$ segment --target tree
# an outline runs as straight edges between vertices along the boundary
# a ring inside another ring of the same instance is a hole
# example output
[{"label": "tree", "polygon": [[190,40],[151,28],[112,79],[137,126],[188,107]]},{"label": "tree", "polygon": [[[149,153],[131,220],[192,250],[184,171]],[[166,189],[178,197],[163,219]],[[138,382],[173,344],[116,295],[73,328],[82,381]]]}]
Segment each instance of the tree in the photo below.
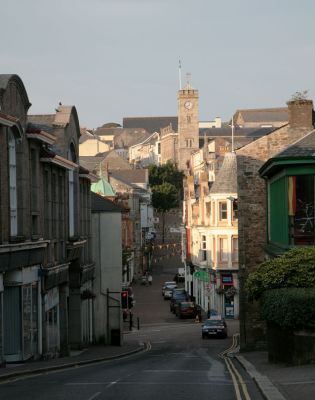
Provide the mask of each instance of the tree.
[{"label": "tree", "polygon": [[184,173],[178,170],[177,166],[173,161],[169,161],[165,164],[160,166],[152,165],[149,166],[149,183],[152,188],[167,182],[175,186],[175,187],[182,195],[183,183]]},{"label": "tree", "polygon": [[162,213],[162,241],[164,244],[165,213],[170,210],[179,206],[183,191],[183,180],[184,176],[183,172],[178,170],[177,166],[173,161],[168,161],[167,163],[160,166],[152,165],[149,166],[149,181],[152,191],[152,206],[158,211]]},{"label": "tree", "polygon": [[121,127],[121,125],[117,123],[111,122],[107,123],[106,123],[102,125],[102,128],[114,128]]},{"label": "tree", "polygon": [[179,198],[178,191],[175,186],[168,182],[164,182],[163,184],[157,185],[152,188],[152,205],[157,211],[162,213],[162,241],[164,244],[165,213],[168,211],[179,206]]}]

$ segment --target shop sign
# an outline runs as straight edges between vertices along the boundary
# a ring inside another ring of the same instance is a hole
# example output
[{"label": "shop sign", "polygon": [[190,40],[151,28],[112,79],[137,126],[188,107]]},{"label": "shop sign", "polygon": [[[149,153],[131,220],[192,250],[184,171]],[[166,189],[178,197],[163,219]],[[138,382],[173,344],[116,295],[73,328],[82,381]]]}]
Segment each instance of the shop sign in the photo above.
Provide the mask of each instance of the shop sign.
[{"label": "shop sign", "polygon": [[222,273],[221,278],[222,285],[233,285],[233,275],[231,274],[223,274]]}]

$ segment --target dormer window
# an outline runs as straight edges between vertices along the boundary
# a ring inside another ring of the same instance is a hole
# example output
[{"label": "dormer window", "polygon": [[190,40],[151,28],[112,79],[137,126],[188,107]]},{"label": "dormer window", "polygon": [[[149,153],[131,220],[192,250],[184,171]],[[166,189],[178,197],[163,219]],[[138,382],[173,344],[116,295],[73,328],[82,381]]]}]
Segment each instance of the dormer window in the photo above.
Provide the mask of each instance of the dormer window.
[{"label": "dormer window", "polygon": [[227,219],[227,202],[219,202],[219,220],[222,221],[226,221]]}]

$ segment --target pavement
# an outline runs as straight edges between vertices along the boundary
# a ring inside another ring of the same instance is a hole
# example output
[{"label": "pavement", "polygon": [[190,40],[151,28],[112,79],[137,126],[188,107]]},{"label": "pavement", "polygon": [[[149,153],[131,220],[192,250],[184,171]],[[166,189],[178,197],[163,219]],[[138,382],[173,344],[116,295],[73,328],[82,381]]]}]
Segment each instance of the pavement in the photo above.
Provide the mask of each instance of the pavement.
[{"label": "pavement", "polygon": [[144,351],[147,347],[147,343],[143,343],[133,338],[125,332],[122,346],[102,345],[92,345],[85,349],[78,351],[72,351],[69,357],[54,358],[47,360],[29,360],[19,364],[12,363],[0,368],[0,383],[6,381],[47,372],[65,369],[68,368],[95,363],[124,357]]}]

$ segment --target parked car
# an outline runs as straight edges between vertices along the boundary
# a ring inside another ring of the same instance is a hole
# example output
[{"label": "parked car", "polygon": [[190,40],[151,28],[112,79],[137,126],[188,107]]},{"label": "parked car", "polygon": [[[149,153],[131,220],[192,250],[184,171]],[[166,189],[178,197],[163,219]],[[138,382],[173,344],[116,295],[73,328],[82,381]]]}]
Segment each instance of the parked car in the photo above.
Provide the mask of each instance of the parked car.
[{"label": "parked car", "polygon": [[195,318],[197,314],[197,309],[195,303],[190,301],[182,301],[180,302],[175,304],[175,313],[177,317],[182,318]]},{"label": "parked car", "polygon": [[177,283],[174,281],[168,281],[164,282],[164,283],[162,287],[162,295],[163,297],[166,289],[171,289],[171,290],[175,288],[177,288]]},{"label": "parked car", "polygon": [[209,319],[205,320],[204,324],[202,326],[202,339],[204,339],[207,337],[213,337],[218,336],[216,337],[226,338],[228,333],[227,332],[227,326],[225,321],[222,317],[218,316],[217,317],[213,317]]},{"label": "parked car", "polygon": [[177,273],[174,277],[174,281],[178,282],[177,283],[181,282],[185,282],[185,276],[179,273]]},{"label": "parked car", "polygon": [[168,287],[166,287],[164,291],[164,300],[169,299],[172,297],[174,287],[170,286]]},{"label": "parked car", "polygon": [[175,312],[175,308],[176,304],[182,301],[186,301],[188,300],[188,296],[186,291],[184,289],[181,291],[176,291],[179,289],[174,289],[172,295],[170,302],[170,310],[171,312]]}]

